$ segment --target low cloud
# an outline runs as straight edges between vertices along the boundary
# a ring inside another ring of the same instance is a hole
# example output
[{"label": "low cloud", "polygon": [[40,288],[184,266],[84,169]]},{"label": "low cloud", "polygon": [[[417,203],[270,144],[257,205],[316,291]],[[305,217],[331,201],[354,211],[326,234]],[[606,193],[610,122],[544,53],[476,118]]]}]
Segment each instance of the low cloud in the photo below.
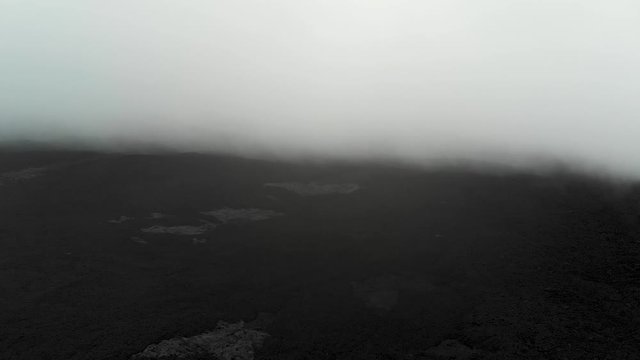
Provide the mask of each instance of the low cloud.
[{"label": "low cloud", "polygon": [[640,176],[640,126],[637,96],[640,91],[640,51],[635,34],[640,33],[640,4],[624,0],[614,2],[554,0],[518,2],[504,0],[476,1],[358,0],[336,1],[164,1],[8,0],[0,14],[0,141],[29,140],[81,144],[113,149],[140,146],[292,157],[389,158],[422,163],[446,158],[486,161],[522,166],[552,160],[624,175]]}]

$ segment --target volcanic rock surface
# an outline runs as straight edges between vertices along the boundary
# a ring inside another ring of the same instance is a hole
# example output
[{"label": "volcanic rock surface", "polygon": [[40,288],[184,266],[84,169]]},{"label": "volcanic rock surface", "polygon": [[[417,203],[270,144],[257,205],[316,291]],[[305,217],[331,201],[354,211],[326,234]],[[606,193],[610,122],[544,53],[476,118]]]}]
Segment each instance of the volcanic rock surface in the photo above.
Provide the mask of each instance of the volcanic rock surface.
[{"label": "volcanic rock surface", "polygon": [[246,328],[244,322],[232,323],[219,322],[215,330],[187,338],[183,337],[165,340],[157,344],[150,345],[142,352],[132,356],[130,360],[138,360],[157,359],[161,360],[172,359],[190,360],[201,359],[205,356],[210,356],[215,359],[224,360],[253,360],[255,349],[261,347],[268,334],[262,331]]},{"label": "volcanic rock surface", "polygon": [[[0,360],[128,360],[134,354],[181,356],[184,352],[205,359],[226,357],[287,360],[380,359],[634,359],[640,352],[640,241],[640,186],[636,183],[614,183],[595,177],[570,173],[484,172],[457,166],[418,168],[389,164],[324,163],[291,163],[197,154],[110,154],[54,150],[0,153],[0,170],[4,182],[0,195]],[[260,313],[272,314],[262,326],[238,323],[236,319],[250,319]]]}]

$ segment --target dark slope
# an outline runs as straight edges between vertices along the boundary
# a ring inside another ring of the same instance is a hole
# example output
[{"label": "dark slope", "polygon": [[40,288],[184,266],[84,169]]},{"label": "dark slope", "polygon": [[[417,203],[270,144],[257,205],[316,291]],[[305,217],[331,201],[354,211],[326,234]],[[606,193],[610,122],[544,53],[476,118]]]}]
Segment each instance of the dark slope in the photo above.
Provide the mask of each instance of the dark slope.
[{"label": "dark slope", "polygon": [[[0,188],[0,359],[127,359],[150,344],[176,336],[191,336],[213,328],[218,320],[250,320],[263,312],[276,316],[266,330],[272,335],[257,355],[257,359],[428,359],[425,350],[452,338],[475,349],[477,358],[504,359],[633,359],[640,353],[640,280],[638,230],[640,193],[630,186],[622,190],[596,180],[575,176],[540,176],[524,174],[486,174],[450,168],[419,170],[384,165],[340,164],[324,165],[294,164],[192,154],[128,155],[44,151],[0,154],[0,172],[8,175]],[[360,184],[355,193],[304,197],[284,189],[264,186],[268,182],[313,182]],[[284,214],[264,221],[221,223],[200,213],[225,207],[269,209]],[[202,225],[205,219],[219,226],[199,236],[147,234],[139,230],[152,226]],[[48,166],[34,177],[22,178],[20,169]],[[155,212],[171,215],[162,219],[150,219]],[[108,223],[122,216],[134,218],[120,223]],[[207,243],[193,243],[194,237]]]}]

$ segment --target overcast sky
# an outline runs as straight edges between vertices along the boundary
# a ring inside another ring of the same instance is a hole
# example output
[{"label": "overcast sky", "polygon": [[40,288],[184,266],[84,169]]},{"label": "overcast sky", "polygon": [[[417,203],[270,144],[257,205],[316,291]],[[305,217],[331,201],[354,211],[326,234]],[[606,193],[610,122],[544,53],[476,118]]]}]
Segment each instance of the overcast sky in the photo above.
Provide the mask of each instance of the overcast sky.
[{"label": "overcast sky", "polygon": [[201,149],[357,156],[389,156],[420,160],[443,156],[452,157],[522,160],[530,156],[550,156],[640,175],[640,2],[634,0],[175,0],[0,0],[0,138],[48,139],[70,137],[110,143],[137,140]]}]

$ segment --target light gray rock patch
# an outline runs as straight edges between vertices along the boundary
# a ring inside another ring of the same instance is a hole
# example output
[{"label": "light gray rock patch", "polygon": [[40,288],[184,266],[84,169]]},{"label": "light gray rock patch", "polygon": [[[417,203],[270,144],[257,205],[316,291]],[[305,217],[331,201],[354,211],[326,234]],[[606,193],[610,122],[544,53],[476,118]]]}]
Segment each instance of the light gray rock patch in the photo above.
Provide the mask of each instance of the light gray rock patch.
[{"label": "light gray rock patch", "polygon": [[120,224],[134,219],[135,218],[124,216],[120,216],[119,218],[110,220],[107,222],[114,224]]},{"label": "light gray rock patch", "polygon": [[279,183],[267,183],[263,186],[281,188],[290,191],[302,196],[317,196],[335,194],[350,194],[360,189],[360,185],[351,183],[335,184],[323,184],[314,182],[308,183],[286,182],[281,182]]},{"label": "light gray rock patch", "polygon": [[131,240],[137,243],[142,245],[146,245],[147,243],[148,242],[143,239],[139,237],[134,237],[136,236],[132,237],[131,236]]},{"label": "light gray rock patch", "polygon": [[150,214],[149,219],[162,219],[168,217],[168,215],[162,213],[156,212],[154,212]]},{"label": "light gray rock patch", "polygon": [[448,360],[452,359],[457,360],[468,360],[474,358],[478,353],[478,352],[465,345],[454,339],[449,339],[443,341],[437,346],[431,348],[425,351],[423,355],[427,355],[430,359],[444,360]]},{"label": "light gray rock patch", "polygon": [[391,275],[387,275],[368,279],[360,282],[353,282],[352,285],[354,295],[364,301],[366,307],[376,310],[388,311],[393,309],[398,302],[401,290],[422,291],[428,291],[433,290],[433,287],[427,283]]},{"label": "light gray rock patch", "polygon": [[243,322],[233,323],[228,323],[220,321],[213,331],[187,338],[183,337],[165,340],[157,344],[150,345],[143,351],[131,357],[132,360],[156,359],[186,359],[196,357],[210,356],[213,358],[223,360],[250,360],[254,359],[254,351],[263,345],[264,340],[269,336],[266,332],[247,328]]},{"label": "light gray rock patch", "polygon": [[223,223],[235,221],[260,221],[283,215],[284,214],[271,210],[252,208],[237,209],[231,208],[223,208],[221,209],[203,212],[201,214],[214,217]]},{"label": "light gray rock patch", "polygon": [[196,245],[201,244],[205,244],[207,241],[207,239],[205,239],[193,238],[192,241],[193,244]]},{"label": "light gray rock patch", "polygon": [[155,234],[187,235],[191,236],[195,235],[199,235],[204,233],[215,228],[215,225],[207,223],[199,226],[188,225],[172,226],[166,226],[154,225],[146,228],[142,228],[140,231],[144,233]]},{"label": "light gray rock patch", "polygon": [[26,168],[21,170],[7,172],[0,174],[0,185],[19,182],[33,179],[44,175],[44,173],[49,169],[45,167],[34,167],[30,168]]}]

